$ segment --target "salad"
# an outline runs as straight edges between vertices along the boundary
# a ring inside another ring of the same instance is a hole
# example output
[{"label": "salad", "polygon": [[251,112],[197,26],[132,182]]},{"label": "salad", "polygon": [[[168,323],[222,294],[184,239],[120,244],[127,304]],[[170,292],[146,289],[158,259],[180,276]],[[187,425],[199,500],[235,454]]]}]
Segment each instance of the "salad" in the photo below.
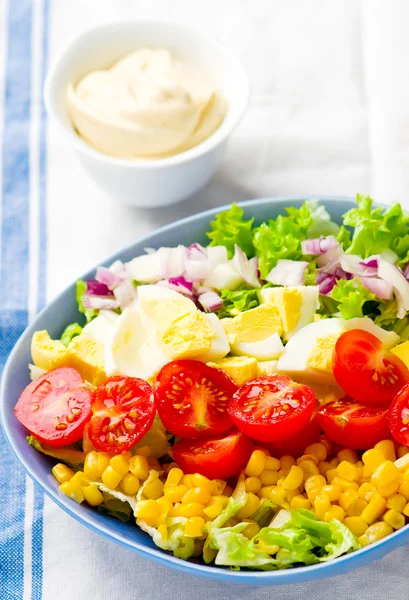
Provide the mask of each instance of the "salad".
[{"label": "salad", "polygon": [[63,495],[124,521],[131,520],[151,537],[156,545],[178,557],[238,569],[281,569],[329,561],[387,536],[409,522],[409,216],[399,205],[374,208],[372,199],[358,195],[356,207],[344,214],[342,226],[332,222],[326,208],[313,199],[257,227],[235,204],[209,224],[208,244],[151,249],[127,263],[116,261],[109,268],[99,267],[92,281],[77,281],[78,323],[68,324],[60,339],[51,339],[47,331],[35,331],[32,341],[31,381],[14,407],[16,417],[28,431],[28,444],[57,461],[51,469]]}]

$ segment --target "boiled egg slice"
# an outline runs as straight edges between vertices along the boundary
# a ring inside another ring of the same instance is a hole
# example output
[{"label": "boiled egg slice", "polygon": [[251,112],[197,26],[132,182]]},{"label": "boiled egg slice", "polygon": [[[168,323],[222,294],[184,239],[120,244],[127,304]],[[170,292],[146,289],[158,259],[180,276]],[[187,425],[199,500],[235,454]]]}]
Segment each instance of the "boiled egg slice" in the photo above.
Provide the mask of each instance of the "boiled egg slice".
[{"label": "boiled egg slice", "polygon": [[281,317],[283,328],[283,336],[285,340],[289,339],[299,330],[309,323],[313,322],[316,311],[319,307],[319,290],[318,286],[300,286],[298,287],[279,287],[267,288],[260,291],[260,295],[262,302],[276,307]]}]

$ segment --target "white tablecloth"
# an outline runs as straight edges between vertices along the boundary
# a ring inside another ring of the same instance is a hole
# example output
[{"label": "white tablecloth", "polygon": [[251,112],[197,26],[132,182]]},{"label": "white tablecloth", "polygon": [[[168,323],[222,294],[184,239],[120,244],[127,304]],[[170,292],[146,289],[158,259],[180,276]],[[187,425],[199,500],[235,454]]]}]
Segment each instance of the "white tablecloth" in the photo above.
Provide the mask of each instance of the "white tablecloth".
[{"label": "white tablecloth", "polygon": [[[249,75],[253,92],[249,110],[233,137],[221,169],[209,185],[189,201],[166,209],[144,210],[122,206],[99,190],[81,169],[71,147],[53,123],[48,124],[46,179],[47,225],[47,299],[51,299],[72,280],[116,250],[140,238],[164,223],[214,206],[255,197],[291,194],[344,194],[369,193],[379,201],[400,201],[409,207],[409,89],[407,73],[409,54],[409,4],[404,0],[239,0],[54,0],[50,3],[48,52],[51,61],[74,33],[99,22],[149,16],[176,20],[204,26],[239,55]],[[269,589],[232,586],[189,577],[166,569],[110,543],[75,522],[47,499],[44,506],[42,599],[49,600],[97,599],[102,600],[155,600],[184,598],[191,600],[247,598],[267,599],[277,594],[280,599],[303,598],[310,600],[331,596],[339,599],[382,600],[387,597],[402,600],[409,598],[405,572],[409,557],[409,548],[396,551],[370,567],[324,582]]]}]

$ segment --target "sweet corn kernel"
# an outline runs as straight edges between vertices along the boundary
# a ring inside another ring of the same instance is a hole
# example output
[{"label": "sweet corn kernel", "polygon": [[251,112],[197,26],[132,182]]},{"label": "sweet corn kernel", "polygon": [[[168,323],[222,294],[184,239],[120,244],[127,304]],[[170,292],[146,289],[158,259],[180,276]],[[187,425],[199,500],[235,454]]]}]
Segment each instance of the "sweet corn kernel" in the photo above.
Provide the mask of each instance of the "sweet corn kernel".
[{"label": "sweet corn kernel", "polygon": [[330,499],[331,502],[335,502],[339,500],[340,497],[342,492],[341,487],[337,483],[333,484],[325,485],[321,490],[321,492],[328,495]]},{"label": "sweet corn kernel", "polygon": [[113,456],[110,460],[110,464],[113,469],[122,475],[125,475],[129,470],[129,462],[127,458],[123,455],[121,454],[119,455]]},{"label": "sweet corn kernel", "polygon": [[346,527],[357,537],[359,537],[363,535],[367,529],[368,525],[361,516],[354,516],[350,517],[346,517],[343,522]]},{"label": "sweet corn kernel", "polygon": [[114,490],[119,484],[123,477],[123,475],[118,472],[109,464],[105,469],[101,476],[102,481],[106,487]]},{"label": "sweet corn kernel", "polygon": [[389,460],[385,460],[377,467],[372,476],[371,482],[376,486],[385,485],[395,482],[399,479],[399,472],[394,463]]},{"label": "sweet corn kernel", "polygon": [[185,485],[180,484],[180,485],[169,487],[164,486],[164,497],[169,501],[173,503],[181,502],[188,489]]},{"label": "sweet corn kernel", "polygon": [[400,458],[401,458],[409,453],[409,447],[402,445],[400,445],[397,450],[397,457]]},{"label": "sweet corn kernel", "polygon": [[[266,486],[269,485],[276,485],[280,477],[278,472],[276,471],[272,471],[264,469],[260,475],[259,477],[260,485]],[[258,478],[254,478],[252,479],[256,479]]]},{"label": "sweet corn kernel", "polygon": [[296,490],[288,490],[287,489],[285,498],[288,503],[290,503],[293,498],[301,493],[301,489],[299,488],[294,489]]},{"label": "sweet corn kernel", "polygon": [[354,481],[350,481],[337,475],[337,476],[332,479],[331,483],[334,484],[339,484],[343,492],[344,490],[351,489],[357,490],[360,488],[359,487],[358,483]]},{"label": "sweet corn kernel", "polygon": [[285,477],[280,477],[277,482],[277,486],[282,486],[284,481]]},{"label": "sweet corn kernel", "polygon": [[379,465],[386,460],[386,458],[382,451],[378,448],[373,448],[363,453],[362,458],[364,464],[370,471],[372,474],[376,470]]},{"label": "sweet corn kernel", "polygon": [[85,499],[89,505],[93,506],[97,506],[103,503],[104,499],[102,494],[98,488],[94,486],[86,486],[82,488],[82,490]]},{"label": "sweet corn kernel", "polygon": [[[97,451],[92,451],[87,453],[85,458],[84,465],[84,473],[91,481],[95,481],[99,479],[101,475],[99,456]],[[108,466],[110,460],[108,460],[103,470]]]},{"label": "sweet corn kernel", "polygon": [[70,498],[80,504],[84,501],[84,495],[82,489],[78,486],[73,486],[70,480],[65,482],[58,486],[62,493]]},{"label": "sweet corn kernel", "polygon": [[310,454],[316,457],[317,461],[318,462],[325,461],[328,455],[327,449],[325,445],[321,443],[316,442],[311,444],[305,448],[304,453],[306,454]]},{"label": "sweet corn kernel", "polygon": [[277,553],[280,549],[280,546],[276,545],[269,545],[261,540],[259,540],[257,545],[259,549],[267,553],[268,554],[273,555]]},{"label": "sweet corn kernel", "polygon": [[246,520],[247,523],[248,521],[248,525],[241,532],[246,538],[251,539],[260,531],[260,528],[258,524],[254,521],[250,520]]},{"label": "sweet corn kernel", "polygon": [[90,482],[88,478],[85,475],[83,471],[77,471],[73,476],[70,481],[73,487],[77,487],[75,486],[82,487],[88,485]]},{"label": "sweet corn kernel", "polygon": [[123,492],[128,495],[132,496],[136,494],[140,486],[138,478],[132,473],[128,472],[124,476],[120,483],[120,487]]},{"label": "sweet corn kernel", "polygon": [[311,507],[311,503],[308,498],[305,498],[305,497],[301,495],[297,495],[292,498],[290,502],[290,508],[295,510],[299,508],[310,509]]},{"label": "sweet corn kernel", "polygon": [[350,449],[346,448],[341,450],[337,453],[337,457],[339,461],[339,462],[346,461],[355,464],[359,461],[359,459],[358,455],[355,450]]},{"label": "sweet corn kernel", "polygon": [[402,473],[400,475],[400,481],[409,481],[409,469],[407,469]]},{"label": "sweet corn kernel", "polygon": [[68,481],[74,476],[74,472],[66,465],[62,463],[58,463],[52,468],[52,472],[56,480],[61,484]]},{"label": "sweet corn kernel", "polygon": [[195,502],[196,503],[185,504],[181,504],[178,508],[178,515],[188,518],[195,516],[198,516],[204,518],[205,515],[204,511],[204,507],[202,504]]},{"label": "sweet corn kernel", "polygon": [[406,499],[405,497],[401,495],[396,493],[389,497],[386,501],[386,508],[390,509],[394,509],[398,511],[399,512],[403,512],[403,510],[406,504]]},{"label": "sweet corn kernel", "polygon": [[362,483],[358,490],[359,497],[363,498],[365,501],[369,502],[373,496],[373,495],[377,493],[375,486],[368,482],[363,482],[365,483]]},{"label": "sweet corn kernel", "polygon": [[287,455],[285,455],[280,458],[280,463],[281,469],[285,469],[289,471],[290,470],[292,466],[296,464],[296,462],[293,456]]},{"label": "sweet corn kernel", "polygon": [[317,457],[311,454],[303,454],[303,455],[298,458],[297,457],[296,464],[299,465],[304,461],[307,460],[312,460],[317,466],[319,461],[318,462]]},{"label": "sweet corn kernel", "polygon": [[[279,481],[280,479],[284,480],[287,476],[289,472],[289,469],[280,469],[278,472],[279,477]],[[280,482],[280,486],[282,483],[283,482]]]},{"label": "sweet corn kernel", "polygon": [[347,513],[349,517],[357,516],[361,516],[361,515],[364,510],[368,505],[368,502],[361,498],[357,498],[357,499],[350,503],[347,509]]},{"label": "sweet corn kernel", "polygon": [[364,465],[362,469],[361,478],[361,482],[364,481],[370,481],[372,476],[372,470],[366,465]]},{"label": "sweet corn kernel", "polygon": [[149,447],[150,446],[142,446],[144,447],[139,447],[136,452],[137,455],[143,456],[147,458],[151,455],[151,451]]},{"label": "sweet corn kernel", "polygon": [[331,464],[330,463],[325,461],[322,461],[318,463],[318,465],[319,473],[324,476],[326,476],[327,472],[333,468]]},{"label": "sweet corn kernel", "polygon": [[220,479],[215,479],[213,480],[212,481],[212,495],[222,495],[227,485],[225,481]]},{"label": "sweet corn kernel", "polygon": [[403,514],[399,512],[394,509],[388,509],[383,516],[383,520],[395,529],[399,529],[403,527],[405,524],[405,518]]},{"label": "sweet corn kernel", "polygon": [[343,521],[345,516],[345,512],[342,508],[342,507],[336,505],[332,505],[325,514],[324,516],[324,520],[325,522],[329,522],[333,520],[334,519],[336,519],[342,522]]},{"label": "sweet corn kernel", "polygon": [[277,471],[281,469],[281,464],[280,460],[274,457],[266,457],[265,469],[273,471]]},{"label": "sweet corn kernel", "polygon": [[383,521],[375,523],[369,527],[366,531],[364,535],[358,538],[362,546],[364,546],[375,542],[389,535],[393,532],[393,528],[390,525]]},{"label": "sweet corn kernel", "polygon": [[403,481],[400,485],[398,489],[398,493],[403,496],[404,496],[407,501],[409,501],[409,481]]},{"label": "sweet corn kernel", "polygon": [[211,480],[204,476],[198,473],[196,473],[192,475],[192,482],[195,487],[198,488],[205,490],[211,495],[213,491],[213,485]]},{"label": "sweet corn kernel", "polygon": [[201,504],[206,505],[210,502],[211,496],[210,492],[206,489],[198,487],[195,487],[188,490],[185,494],[182,499],[182,504],[189,504],[193,502],[197,502]]},{"label": "sweet corn kernel", "polygon": [[178,486],[182,479],[183,475],[184,475],[182,470],[178,468],[172,468],[168,473],[168,474],[164,487],[167,488],[175,486]]},{"label": "sweet corn kernel", "polygon": [[167,463],[163,465],[161,466],[167,475],[173,468],[178,468],[178,466],[176,462],[169,462],[171,463]]},{"label": "sweet corn kernel", "polygon": [[359,480],[360,473],[358,468],[353,464],[344,460],[339,463],[337,467],[338,476],[348,481],[355,482]]},{"label": "sweet corn kernel", "polygon": [[305,480],[304,486],[307,493],[308,498],[312,504],[314,502],[315,498],[320,492],[322,488],[326,483],[325,478],[320,475],[314,475]]},{"label": "sweet corn kernel", "polygon": [[331,440],[325,434],[321,434],[318,439],[320,444],[324,445],[324,448],[325,446],[327,452],[327,456],[330,456],[332,452],[333,448],[333,446]]},{"label": "sweet corn kernel", "polygon": [[334,468],[337,467],[340,461],[337,457],[334,457],[328,461]]},{"label": "sweet corn kernel", "polygon": [[328,483],[332,483],[333,479],[338,476],[337,470],[336,466],[334,469],[330,463],[331,468],[326,472],[326,476]]},{"label": "sweet corn kernel", "polygon": [[331,508],[331,503],[328,495],[320,493],[316,497],[314,501],[314,506],[315,512],[317,516],[320,520],[323,520],[326,512]]},{"label": "sweet corn kernel", "polygon": [[254,450],[260,450],[264,453],[266,457],[270,457],[271,456],[271,452],[266,448],[262,446],[256,446],[255,445]]},{"label": "sweet corn kernel", "polygon": [[384,440],[375,444],[375,448],[381,450],[385,457],[385,459],[392,462],[396,460],[396,455],[395,448],[394,444],[392,440]]},{"label": "sweet corn kernel", "polygon": [[135,516],[143,520],[150,519],[154,519],[159,517],[161,513],[161,507],[156,501],[152,499],[147,499],[149,500],[144,500],[137,503],[135,510]]},{"label": "sweet corn kernel", "polygon": [[293,465],[283,483],[284,489],[289,490],[296,490],[302,484],[304,477],[304,473],[302,469],[298,466]]},{"label": "sweet corn kernel", "polygon": [[210,502],[208,506],[204,509],[204,513],[207,517],[211,519],[215,519],[222,511],[224,508],[222,500],[218,497],[213,497]]},{"label": "sweet corn kernel", "polygon": [[250,492],[257,493],[261,490],[262,484],[259,478],[257,477],[247,477],[245,481],[245,488],[247,492]]},{"label": "sweet corn kernel", "polygon": [[357,490],[352,489],[348,489],[344,491],[343,491],[339,499],[339,505],[346,511],[347,511],[350,504],[357,500],[359,498]]},{"label": "sweet corn kernel", "polygon": [[245,474],[248,476],[259,476],[265,467],[266,461],[266,457],[265,453],[261,450],[254,450],[251,455],[249,460],[245,468]]},{"label": "sweet corn kernel", "polygon": [[199,537],[202,535],[205,522],[203,518],[199,516],[194,516],[189,518],[186,523],[184,529],[184,534],[189,537]]},{"label": "sweet corn kernel", "polygon": [[378,494],[374,494],[367,506],[361,514],[361,517],[370,525],[372,524],[380,518],[384,511],[386,506],[386,501],[383,497]]},{"label": "sweet corn kernel", "polygon": [[192,482],[192,475],[190,474],[184,474],[181,480],[181,484],[186,486],[189,489],[194,487],[193,483]]},{"label": "sweet corn kernel", "polygon": [[[408,502],[403,509],[403,511],[402,511],[405,516],[409,517],[409,502]],[[64,483],[63,485],[65,485]]]},{"label": "sweet corn kernel", "polygon": [[364,465],[363,461],[361,460],[360,460],[354,465],[357,467],[362,468]]},{"label": "sweet corn kernel", "polygon": [[143,490],[143,495],[150,499],[156,500],[162,496],[164,492],[164,486],[162,482],[158,477],[152,481],[150,483],[146,484]]},{"label": "sweet corn kernel", "polygon": [[399,480],[386,484],[377,486],[377,490],[380,495],[386,498],[394,494],[398,491],[400,484]]},{"label": "sweet corn kernel", "polygon": [[246,503],[236,514],[237,518],[243,519],[247,518],[254,514],[260,505],[260,499],[252,492],[248,493]]},{"label": "sweet corn kernel", "polygon": [[311,459],[307,459],[300,463],[299,467],[303,472],[304,476],[304,480],[314,475],[319,475],[319,470],[317,464]]},{"label": "sweet corn kernel", "polygon": [[233,494],[233,490],[234,491],[232,487],[228,485],[226,485],[224,491],[223,490],[223,495],[229,497]]},{"label": "sweet corn kernel", "polygon": [[163,523],[158,526],[158,532],[161,536],[163,541],[167,541],[168,537],[168,533],[167,526]]},{"label": "sweet corn kernel", "polygon": [[97,452],[98,467],[99,473],[99,479],[106,468],[109,464],[111,456],[107,453],[103,452]]},{"label": "sweet corn kernel", "polygon": [[135,455],[130,459],[129,464],[129,468],[130,472],[134,474],[140,482],[146,480],[149,474],[149,466],[146,457],[139,455]]},{"label": "sweet corn kernel", "polygon": [[278,505],[282,507],[286,507],[289,505],[286,501],[286,491],[283,487],[275,486],[266,486],[261,488],[259,494],[261,498],[265,498],[271,500]]},{"label": "sweet corn kernel", "polygon": [[400,472],[404,472],[408,467],[409,469],[409,454],[405,454],[403,457],[397,459],[394,463],[397,468]]}]

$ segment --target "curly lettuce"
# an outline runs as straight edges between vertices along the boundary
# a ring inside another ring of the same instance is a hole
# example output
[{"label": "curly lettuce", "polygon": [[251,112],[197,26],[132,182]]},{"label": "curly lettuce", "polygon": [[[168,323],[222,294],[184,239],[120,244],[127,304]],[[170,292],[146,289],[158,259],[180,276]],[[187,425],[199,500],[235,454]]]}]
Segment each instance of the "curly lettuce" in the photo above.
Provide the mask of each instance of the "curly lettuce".
[{"label": "curly lettuce", "polygon": [[229,317],[233,317],[243,312],[259,306],[259,297],[258,290],[254,289],[238,289],[233,291],[227,290],[221,290],[221,297],[223,301],[223,305],[217,314],[219,318]]},{"label": "curly lettuce", "polygon": [[249,257],[254,256],[253,233],[253,223],[254,219],[243,219],[244,211],[237,205],[233,203],[230,209],[216,215],[214,220],[210,222],[211,232],[206,234],[211,241],[210,246],[225,246],[227,250],[229,258],[233,258],[236,243],[244,253]]},{"label": "curly lettuce", "polygon": [[84,307],[84,296],[86,292],[87,288],[87,283],[83,280],[77,280],[76,285],[76,300],[78,305],[78,309],[80,313],[84,314],[86,321],[89,322],[98,315],[98,311],[94,309]]},{"label": "curly lettuce", "polygon": [[65,328],[61,336],[60,341],[67,347],[74,337],[75,337],[81,334],[82,330],[82,326],[77,323],[72,323]]},{"label": "curly lettuce", "polygon": [[349,319],[356,317],[362,317],[367,314],[364,310],[364,306],[366,302],[375,300],[376,296],[364,287],[360,281],[356,278],[349,280],[338,280],[331,293],[331,298],[337,302],[337,309],[340,313],[342,318]]}]

